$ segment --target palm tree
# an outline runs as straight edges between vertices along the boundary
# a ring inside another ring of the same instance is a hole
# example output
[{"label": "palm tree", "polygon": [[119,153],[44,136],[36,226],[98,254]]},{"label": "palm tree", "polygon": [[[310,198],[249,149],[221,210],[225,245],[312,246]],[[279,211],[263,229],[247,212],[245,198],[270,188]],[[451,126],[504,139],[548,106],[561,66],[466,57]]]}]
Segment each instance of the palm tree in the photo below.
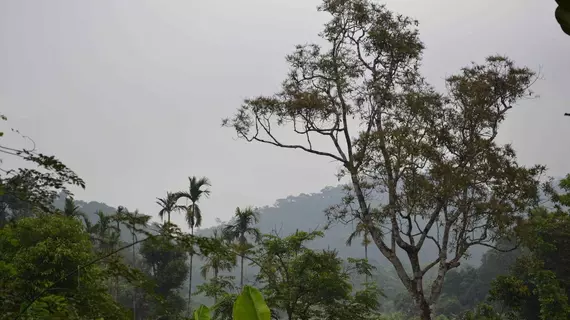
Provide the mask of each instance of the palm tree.
[{"label": "palm tree", "polygon": [[[218,250],[211,252],[205,256],[205,262],[201,269],[201,275],[205,280],[207,278],[207,274],[211,271],[213,272],[213,276],[212,280],[217,284],[218,280],[218,276],[220,271],[230,271],[236,264],[236,259],[235,255],[223,251],[225,250]],[[218,229],[214,229],[213,233],[211,238],[218,241],[222,244],[228,241]],[[214,295],[214,303],[217,303],[217,295]]]},{"label": "palm tree", "polygon": [[84,213],[80,211],[80,206],[76,206],[74,199],[70,197],[66,197],[65,202],[63,212],[62,212],[64,216],[75,218],[79,218],[84,216]]},{"label": "palm tree", "polygon": [[[134,213],[126,212],[124,216],[124,221],[127,227],[131,233],[133,244],[137,241],[136,231],[142,228],[146,228],[151,217],[147,215],[140,214],[138,210],[135,210]],[[133,319],[136,319],[137,310],[137,287],[135,284],[132,289],[133,291],[132,297]],[[136,261],[136,247],[134,244],[132,247],[132,263],[134,268],[137,268]]]},{"label": "palm tree", "polygon": [[[115,219],[113,216],[104,214],[101,210],[95,213],[99,218],[96,224],[92,226],[93,237],[99,244],[98,249],[105,253],[109,252],[119,240],[119,231],[113,223]],[[113,280],[109,279],[107,285],[110,291],[112,291],[112,281]]]},{"label": "palm tree", "polygon": [[[362,245],[364,246],[365,256],[366,261],[368,262],[368,247],[371,242],[370,237],[370,233],[368,229],[364,223],[363,222],[359,222],[356,226],[355,230],[351,233],[346,241],[346,246],[351,246],[353,241],[356,237],[358,237],[362,236],[363,240],[362,241]],[[368,282],[368,276],[366,273],[366,282]]]},{"label": "palm tree", "polygon": [[[208,197],[211,192],[207,187],[211,186],[209,179],[205,177],[199,178],[193,176],[188,178],[189,180],[189,190],[186,192],[178,192],[176,195],[176,200],[184,198],[191,202],[190,206],[186,206],[186,219],[191,231],[191,235],[194,235],[194,228],[201,227],[202,217],[200,208],[197,203],[203,196]],[[189,286],[189,294],[187,311],[189,316],[191,312],[192,279],[193,265],[193,257],[194,253],[192,248],[189,252],[190,259]]]},{"label": "palm tree", "polygon": [[170,223],[170,215],[172,212],[181,210],[182,208],[181,206],[177,205],[178,197],[179,196],[175,193],[167,192],[167,196],[164,198],[157,198],[157,202],[156,202],[161,208],[158,214],[162,221],[163,220],[165,213],[167,216],[167,222]]},{"label": "palm tree", "polygon": [[175,195],[177,200],[184,198],[191,202],[190,206],[187,206],[186,213],[186,218],[188,225],[191,229],[191,233],[193,234],[193,229],[200,226],[202,219],[201,210],[198,203],[202,196],[209,197],[211,191],[207,187],[211,186],[210,180],[206,177],[198,178],[195,176],[187,178],[189,179],[189,190],[186,192],[179,192]]},{"label": "palm tree", "polygon": [[104,214],[102,211],[95,212],[99,219],[96,224],[92,227],[95,239],[99,242],[99,250],[106,250],[109,244],[109,240],[112,236],[113,231],[115,230],[115,226],[112,225],[113,220],[112,216]]},{"label": "palm tree", "polygon": [[[126,221],[127,214],[129,213],[127,209],[123,206],[119,206],[116,211],[114,215],[110,216],[110,217],[115,223],[114,233],[112,237],[111,246],[112,250],[114,250],[115,246],[119,245],[121,241],[120,237],[121,235],[121,231],[120,227],[122,223]],[[115,300],[118,301],[119,289],[119,277],[118,273],[115,277]]]},{"label": "palm tree", "polygon": [[229,224],[224,227],[224,235],[228,240],[233,241],[237,240],[239,247],[240,264],[241,269],[240,274],[240,287],[243,288],[244,274],[244,257],[247,250],[247,244],[248,246],[247,237],[248,235],[253,236],[256,242],[260,242],[261,235],[260,230],[252,226],[259,222],[259,213],[251,207],[248,207],[242,210],[238,207],[235,212],[233,224]]},{"label": "palm tree", "polygon": [[95,226],[87,216],[84,216],[83,219],[85,231],[88,233],[93,245],[95,245],[95,240],[96,240],[94,236],[96,232],[95,227]]}]

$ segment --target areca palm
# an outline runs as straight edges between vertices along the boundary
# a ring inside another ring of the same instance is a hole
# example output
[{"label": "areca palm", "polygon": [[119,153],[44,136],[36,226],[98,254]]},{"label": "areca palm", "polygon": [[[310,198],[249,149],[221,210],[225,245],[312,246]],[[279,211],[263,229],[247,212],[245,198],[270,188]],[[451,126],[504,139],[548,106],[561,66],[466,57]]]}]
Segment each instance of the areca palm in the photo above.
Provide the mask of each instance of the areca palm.
[{"label": "areca palm", "polygon": [[[361,222],[359,222],[356,226],[355,230],[351,233],[346,241],[346,246],[351,246],[354,239],[362,236],[362,244],[364,248],[365,256],[366,261],[368,262],[368,247],[371,242],[370,237],[370,233],[366,225]],[[366,281],[368,281],[368,275],[366,275]]]},{"label": "areca palm", "polygon": [[84,212],[81,212],[80,207],[76,205],[74,199],[68,196],[65,200],[64,208],[62,214],[68,217],[77,218],[79,218],[84,216]]},{"label": "areca palm", "polygon": [[[201,210],[198,204],[199,201],[203,196],[208,197],[211,192],[208,188],[212,185],[207,177],[198,178],[193,176],[188,178],[189,180],[189,187],[188,191],[178,192],[175,197],[177,202],[180,199],[184,198],[190,201],[190,206],[186,206],[186,219],[192,235],[194,234],[194,228],[201,226],[202,218]],[[190,258],[189,287],[188,309],[187,310],[189,316],[191,309],[192,283],[193,259],[194,252],[191,249],[189,253]]]},{"label": "areca palm", "polygon": [[[201,269],[201,273],[202,277],[207,278],[207,274],[211,271],[213,272],[213,280],[217,285],[218,280],[218,276],[220,271],[230,271],[236,264],[236,256],[223,250],[217,250],[212,252],[205,256],[205,262]],[[222,243],[226,242],[227,240],[219,230],[220,229],[214,229],[212,239],[216,240]],[[215,302],[217,302],[217,294],[214,297]]]},{"label": "areca palm", "polygon": [[[94,239],[99,242],[98,249],[106,253],[110,251],[119,240],[119,231],[115,225],[113,225],[114,220],[113,216],[104,214],[101,210],[95,213],[98,217],[98,220],[96,224],[92,226],[93,234]],[[109,277],[107,285],[110,291],[112,287],[112,281]],[[110,262],[106,259],[105,259],[108,264]]]},{"label": "areca palm", "polygon": [[363,239],[361,244],[364,246],[365,252],[365,259],[368,260],[368,246],[370,243],[370,232],[362,222],[359,222],[356,226],[355,230],[351,233],[346,241],[346,245],[351,246],[355,238],[360,237]]},{"label": "areca palm", "polygon": [[[131,233],[133,244],[137,241],[136,231],[147,227],[149,221],[151,217],[144,214],[140,214],[138,210],[135,210],[133,214],[127,211],[124,215],[124,221],[127,227]],[[133,312],[133,319],[134,317],[136,320],[137,306],[136,302],[137,298],[137,287],[133,286],[132,304]],[[136,267],[136,246],[132,245],[132,261],[133,267]]]},{"label": "areca palm", "polygon": [[107,249],[110,242],[109,240],[115,232],[116,227],[112,225],[113,220],[112,216],[104,214],[102,211],[95,212],[98,217],[98,222],[92,227],[94,234],[95,238],[99,243],[99,249],[103,250]]},{"label": "areca palm", "polygon": [[167,215],[167,222],[170,223],[170,216],[172,212],[179,211],[182,209],[182,206],[177,205],[177,202],[179,198],[177,194],[175,193],[167,192],[167,196],[164,198],[157,198],[156,202],[161,208],[158,214],[162,221],[164,219],[164,215]]},{"label": "areca palm", "polygon": [[[121,224],[125,222],[127,217],[129,213],[127,209],[123,206],[119,206],[116,211],[114,215],[111,216],[111,220],[115,222],[115,229],[112,237],[111,246],[112,250],[114,250],[116,246],[120,245],[121,239]],[[119,290],[119,277],[117,274],[115,277],[115,299],[118,300]]]},{"label": "areca palm", "polygon": [[248,243],[247,236],[253,236],[256,242],[259,242],[261,238],[261,233],[254,225],[259,222],[259,213],[251,207],[248,207],[242,210],[238,207],[236,209],[233,222],[224,227],[224,236],[231,241],[237,241],[239,246],[240,266],[240,285],[243,289],[244,273],[244,259]]},{"label": "areca palm", "polygon": [[87,216],[83,216],[83,220],[85,231],[89,234],[90,238],[94,245],[95,240],[96,240],[94,236],[96,232],[95,226]]},{"label": "areca palm", "polygon": [[190,206],[187,207],[186,213],[186,218],[188,225],[191,229],[192,234],[195,227],[201,226],[202,218],[201,210],[198,204],[199,200],[203,197],[208,197],[212,192],[207,188],[212,185],[207,177],[197,178],[196,176],[188,177],[189,181],[189,187],[188,191],[179,192],[175,195],[177,200],[183,198],[190,201]]}]

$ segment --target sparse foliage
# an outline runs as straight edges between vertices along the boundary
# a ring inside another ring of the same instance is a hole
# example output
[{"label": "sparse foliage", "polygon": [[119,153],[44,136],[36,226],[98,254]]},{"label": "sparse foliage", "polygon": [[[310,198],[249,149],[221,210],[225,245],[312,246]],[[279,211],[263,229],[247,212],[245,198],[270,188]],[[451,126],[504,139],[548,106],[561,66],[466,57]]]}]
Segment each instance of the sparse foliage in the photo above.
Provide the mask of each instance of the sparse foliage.
[{"label": "sparse foliage", "polygon": [[[401,281],[413,297],[425,320],[432,318],[432,306],[439,298],[445,274],[457,266],[470,247],[477,245],[492,245],[499,235],[510,232],[523,211],[536,203],[539,184],[537,180],[544,168],[540,166],[527,168],[518,164],[512,147],[496,142],[499,127],[508,112],[522,99],[531,95],[529,89],[536,75],[527,68],[517,66],[507,58],[499,56],[488,57],[483,64],[473,64],[446,79],[447,90],[445,94],[436,92],[418,73],[423,48],[414,20],[392,13],[383,6],[366,0],[324,0],[320,9],[332,15],[320,36],[329,43],[326,48],[315,44],[297,46],[295,52],[286,57],[291,69],[280,91],[271,96],[248,99],[232,118],[224,120],[224,125],[234,128],[240,138],[284,148],[298,149],[336,161],[341,165],[340,177],[346,177],[351,190],[344,204],[330,210],[329,217],[334,220],[348,222],[355,220],[365,225],[377,247],[395,268]],[[428,240],[439,248],[439,255],[431,261],[419,261],[419,252]],[[285,127],[304,138],[305,143],[289,143],[277,136],[277,127]],[[375,211],[369,207],[371,197],[379,193],[386,194],[387,202]],[[437,276],[429,288],[424,288],[425,274],[433,268],[437,268]],[[412,269],[408,274],[401,259],[396,253],[401,249]]]},{"label": "sparse foliage", "polygon": [[259,230],[255,225],[259,222],[259,212],[251,207],[248,207],[242,210],[238,207],[235,212],[233,221],[225,226],[223,230],[224,237],[230,241],[237,241],[237,248],[240,258],[240,288],[244,288],[244,260],[245,256],[251,247],[251,245],[248,241],[247,236],[252,237],[255,242],[259,242],[261,239],[261,234]]}]

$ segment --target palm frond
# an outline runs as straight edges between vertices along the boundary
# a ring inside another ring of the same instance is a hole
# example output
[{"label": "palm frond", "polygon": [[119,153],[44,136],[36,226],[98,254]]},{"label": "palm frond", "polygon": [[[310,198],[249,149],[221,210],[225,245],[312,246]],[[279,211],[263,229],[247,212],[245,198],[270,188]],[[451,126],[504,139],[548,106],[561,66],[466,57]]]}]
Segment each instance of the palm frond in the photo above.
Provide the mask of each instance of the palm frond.
[{"label": "palm frond", "polygon": [[255,242],[258,243],[261,241],[262,235],[259,229],[254,227],[247,229],[246,233],[254,237]]},{"label": "palm frond", "polygon": [[190,186],[189,190],[191,194],[199,196],[203,195],[207,197],[210,195],[210,190],[205,187],[211,187],[211,183],[210,180],[206,177],[197,178],[196,176],[191,176],[193,177],[189,177]]},{"label": "palm frond", "polygon": [[356,232],[352,232],[347,239],[345,243],[346,245],[347,246],[351,246],[354,239],[357,235]]},{"label": "palm frond", "polygon": [[194,205],[189,205],[186,209],[186,220],[188,224],[188,226],[192,228],[196,227],[200,227],[202,222],[202,216],[200,207],[196,204],[192,204]]},{"label": "palm frond", "polygon": [[76,205],[74,199],[70,197],[66,197],[63,212],[63,214],[68,217],[80,217],[84,214],[80,211],[80,206]]},{"label": "palm frond", "polygon": [[167,194],[165,198],[157,198],[156,202],[160,207],[161,208],[158,214],[162,221],[164,217],[164,215],[168,215],[173,212],[181,210],[182,206],[177,205],[177,201],[179,200],[179,196],[178,193],[167,192]]},{"label": "palm frond", "polygon": [[210,265],[207,263],[201,266],[200,271],[201,276],[205,279],[207,278],[207,275],[210,270]]}]

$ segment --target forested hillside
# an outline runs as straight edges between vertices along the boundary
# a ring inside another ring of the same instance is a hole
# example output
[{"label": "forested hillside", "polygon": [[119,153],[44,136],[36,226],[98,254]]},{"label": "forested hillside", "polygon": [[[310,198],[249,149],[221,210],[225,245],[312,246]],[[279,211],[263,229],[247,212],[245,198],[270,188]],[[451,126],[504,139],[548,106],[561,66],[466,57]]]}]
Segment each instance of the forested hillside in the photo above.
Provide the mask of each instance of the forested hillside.
[{"label": "forested hillside", "polygon": [[[258,208],[260,215],[260,221],[255,226],[264,234],[278,233],[281,237],[300,231],[324,230],[328,225],[328,220],[325,212],[328,208],[342,202],[345,193],[340,185],[339,187],[327,187],[318,192],[310,194],[302,194],[277,200],[274,205]],[[348,238],[355,230],[355,223],[343,224],[337,223],[327,228],[322,238],[318,238],[308,243],[308,247],[316,250],[333,249],[338,252],[339,257],[345,258],[364,258],[364,249],[361,243],[363,239],[356,239],[351,246],[346,243]],[[369,247],[369,262],[378,268],[377,273],[382,284],[382,288],[391,298],[404,289],[397,279],[397,276],[389,263],[373,245]],[[97,212],[101,212],[107,215],[112,215],[118,210],[100,202],[86,202],[76,199],[75,204],[95,224],[98,220]],[[484,253],[489,249],[481,246],[471,249],[469,257],[465,258],[465,263],[477,267],[479,266]],[[194,287],[202,284],[204,280],[200,275],[200,271],[203,261],[198,259],[194,268]],[[422,251],[421,256],[425,261],[437,254],[437,248],[428,246]],[[200,228],[195,234],[205,236],[211,236],[212,231],[218,227]],[[131,236],[126,226],[121,226],[121,240],[130,242]],[[58,208],[64,210],[65,195],[61,194],[54,205]],[[248,265],[245,272],[248,277],[253,281],[253,277],[256,273],[256,269]]]},{"label": "forested hillside", "polygon": [[[325,187],[319,192],[288,197],[276,200],[275,205],[257,208],[261,217],[260,222],[256,225],[262,233],[269,233],[276,232],[282,235],[287,235],[299,230],[303,231],[322,230],[327,227],[329,222],[325,212],[328,208],[341,202],[345,193],[340,185],[339,187]],[[324,236],[311,242],[310,247],[316,249],[325,249],[329,248],[337,250],[340,256],[345,258],[350,257],[360,258],[364,257],[364,251],[359,242],[355,240],[355,245],[350,246],[346,244],[349,235],[355,231],[355,223],[343,224],[337,223],[330,226]],[[114,214],[118,210],[103,203],[93,201],[89,202],[78,200],[74,201],[82,212],[86,212],[91,222],[96,223],[97,219],[96,212],[100,211],[107,215]],[[470,249],[470,256],[465,258],[466,263],[475,266],[479,266],[483,254],[488,248],[480,246]],[[369,254],[371,263],[386,267],[390,265],[377,249],[371,246]],[[423,248],[422,255],[426,260],[435,255],[437,248],[428,246]],[[53,205],[60,209],[64,208],[65,195],[61,194]],[[200,228],[197,234],[208,236],[214,228]],[[122,226],[122,238],[128,241],[128,230]]]}]

